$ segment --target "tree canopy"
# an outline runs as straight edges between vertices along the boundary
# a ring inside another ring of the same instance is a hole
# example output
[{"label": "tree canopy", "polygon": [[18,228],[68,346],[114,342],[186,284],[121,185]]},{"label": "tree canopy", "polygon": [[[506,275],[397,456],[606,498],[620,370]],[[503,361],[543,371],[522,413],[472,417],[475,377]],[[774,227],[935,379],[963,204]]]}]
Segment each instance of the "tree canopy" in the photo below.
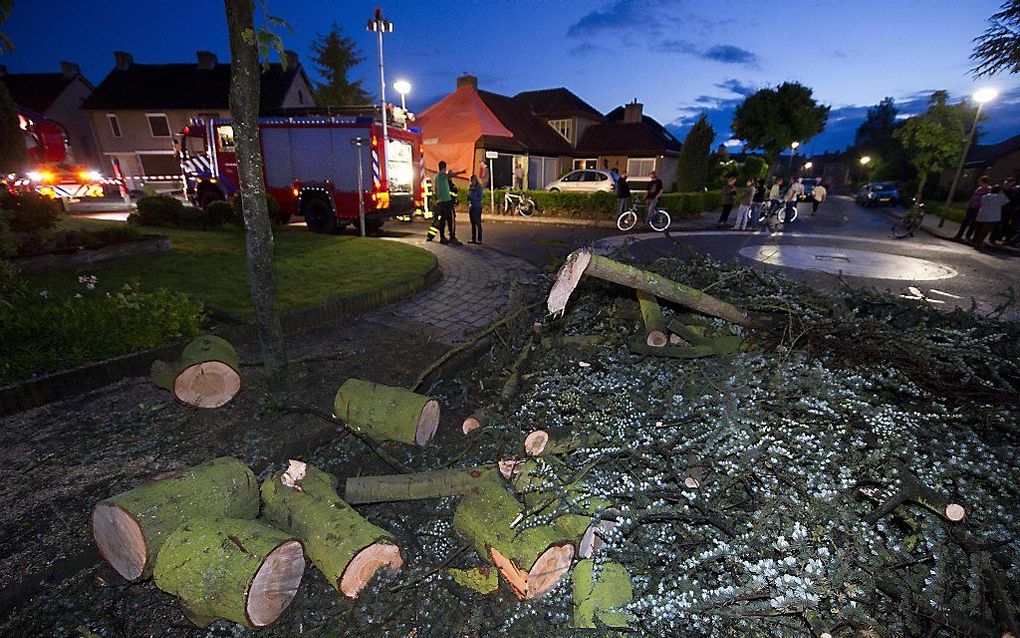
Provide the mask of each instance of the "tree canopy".
[{"label": "tree canopy", "polygon": [[318,36],[316,41],[312,43],[311,48],[314,54],[312,59],[318,73],[324,78],[326,82],[314,82],[315,102],[320,106],[364,105],[373,101],[372,95],[363,89],[362,82],[349,80],[347,76],[350,70],[364,60],[354,41],[348,37],[344,37],[338,24],[333,23],[328,34]]},{"label": "tree canopy", "polygon": [[901,143],[894,135],[901,123],[895,119],[898,112],[892,97],[887,97],[876,105],[868,109],[866,118],[857,129],[851,153],[856,156],[869,156],[871,160],[867,167],[868,178],[875,180],[902,180],[913,179],[915,171],[908,159]]},{"label": "tree canopy", "polygon": [[866,117],[856,131],[854,144],[858,146],[875,142],[882,143],[892,138],[896,123],[895,116],[898,112],[892,97],[886,97],[875,106],[868,109]]},{"label": "tree canopy", "polygon": [[708,184],[709,176],[709,158],[711,145],[716,135],[714,128],[708,123],[707,116],[703,113],[688,133],[682,145],[678,160],[678,172],[677,181],[679,190],[683,192],[699,191],[704,189]]},{"label": "tree canopy", "polygon": [[906,119],[893,135],[902,145],[910,162],[917,171],[918,177],[917,196],[921,196],[927,178],[931,172],[941,170],[959,161],[966,142],[966,122],[971,109],[963,102],[951,106],[948,102],[948,93],[944,91],[935,91],[929,99],[929,106],[926,112]]},{"label": "tree canopy", "polygon": [[1003,72],[1011,74],[1020,73],[1020,0],[1006,0],[1001,6],[999,11],[989,19],[989,25],[983,34],[975,39],[975,47],[971,57],[977,65],[970,71],[978,77]]},{"label": "tree canopy", "polygon": [[781,151],[787,148],[795,141],[803,142],[818,134],[825,128],[830,108],[826,105],[820,105],[813,97],[811,89],[795,82],[786,82],[775,88],[764,88],[748,96],[736,110],[731,128],[737,138],[743,140],[748,148],[764,150],[767,161],[772,164]]}]

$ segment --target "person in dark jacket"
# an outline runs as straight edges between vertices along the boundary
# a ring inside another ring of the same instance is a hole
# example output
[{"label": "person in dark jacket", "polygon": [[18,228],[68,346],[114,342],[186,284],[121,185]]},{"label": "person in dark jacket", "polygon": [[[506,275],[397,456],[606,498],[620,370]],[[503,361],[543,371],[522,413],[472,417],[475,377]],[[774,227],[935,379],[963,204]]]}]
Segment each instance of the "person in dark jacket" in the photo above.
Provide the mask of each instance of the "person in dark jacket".
[{"label": "person in dark jacket", "polygon": [[976,218],[981,206],[981,201],[983,196],[991,192],[991,184],[989,176],[983,176],[978,180],[978,185],[968,203],[964,218],[957,233],[954,237],[955,240],[961,241],[965,239],[973,239],[977,230],[977,225]]},{"label": "person in dark jacket", "polygon": [[482,212],[483,188],[477,176],[473,174],[470,179],[470,183],[467,195],[469,207],[469,214],[471,229],[471,238],[468,243],[478,244],[482,243]]},{"label": "person in dark jacket", "polygon": [[734,206],[736,194],[736,177],[729,177],[723,187],[722,192],[722,212],[718,224],[721,228],[728,225],[728,218]]},{"label": "person in dark jacket", "polygon": [[629,185],[627,181],[628,174],[626,170],[624,170],[617,179],[615,188],[618,201],[618,215],[622,214],[627,208],[628,202],[631,196],[631,193]]}]

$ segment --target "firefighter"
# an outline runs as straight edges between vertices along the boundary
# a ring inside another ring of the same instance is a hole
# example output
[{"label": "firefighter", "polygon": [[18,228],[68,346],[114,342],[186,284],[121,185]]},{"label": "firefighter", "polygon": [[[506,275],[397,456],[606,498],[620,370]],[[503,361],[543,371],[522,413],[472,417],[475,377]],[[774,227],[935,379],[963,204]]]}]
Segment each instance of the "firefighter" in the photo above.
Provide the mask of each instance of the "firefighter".
[{"label": "firefighter", "polygon": [[[447,172],[447,166],[445,161],[440,161],[438,166],[439,170],[434,181],[434,190],[436,197],[437,212],[427,234],[427,241],[433,241],[438,234],[441,244],[460,245],[455,233],[454,210],[454,197],[457,191],[452,182],[452,174]],[[450,239],[446,238],[445,231],[448,226],[450,233]]]}]

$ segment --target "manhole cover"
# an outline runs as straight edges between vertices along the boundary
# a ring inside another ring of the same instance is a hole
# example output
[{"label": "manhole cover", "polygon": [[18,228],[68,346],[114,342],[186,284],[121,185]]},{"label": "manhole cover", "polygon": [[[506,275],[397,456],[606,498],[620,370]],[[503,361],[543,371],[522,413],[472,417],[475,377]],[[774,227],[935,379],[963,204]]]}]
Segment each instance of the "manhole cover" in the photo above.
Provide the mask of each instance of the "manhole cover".
[{"label": "manhole cover", "polygon": [[955,277],[958,273],[950,267],[924,259],[872,251],[808,245],[769,245],[743,247],[738,253],[743,257],[771,265],[797,269],[814,270],[843,275],[869,278],[901,280],[935,280]]}]

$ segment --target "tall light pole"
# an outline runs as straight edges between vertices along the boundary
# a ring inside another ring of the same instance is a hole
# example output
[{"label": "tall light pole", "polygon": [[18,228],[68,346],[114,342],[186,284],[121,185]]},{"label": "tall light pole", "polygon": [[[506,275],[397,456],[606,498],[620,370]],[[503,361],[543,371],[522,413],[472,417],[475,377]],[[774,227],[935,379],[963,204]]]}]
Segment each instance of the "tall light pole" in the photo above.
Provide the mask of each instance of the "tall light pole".
[{"label": "tall light pole", "polygon": [[358,159],[358,172],[357,176],[358,190],[358,201],[359,215],[360,237],[366,237],[365,218],[365,204],[364,199],[363,176],[362,148],[368,140],[362,137],[354,137],[349,141],[353,146],[357,147]]},{"label": "tall light pole", "polygon": [[393,24],[389,21],[382,18],[382,8],[376,8],[374,16],[368,23],[367,30],[377,32],[380,87],[380,94],[383,136],[383,148],[388,150],[388,135],[386,105],[385,84],[383,54],[383,32],[392,32]]},{"label": "tall light pole", "polygon": [[998,93],[996,89],[988,87],[980,89],[973,94],[972,98],[978,105],[973,124],[971,128],[963,151],[950,189],[944,206],[942,212],[938,226],[943,228],[947,213],[962,173],[963,167],[977,127],[979,118],[984,104],[994,99]]},{"label": "tall light pole", "polygon": [[799,147],[800,143],[794,140],[791,144],[792,153],[791,151],[788,173],[792,173],[792,165],[796,150]]},{"label": "tall light pole", "polygon": [[401,110],[403,111],[404,123],[404,128],[407,129],[407,117],[405,95],[411,91],[411,84],[405,80],[399,80],[393,83],[393,88],[400,94],[401,102]]}]

